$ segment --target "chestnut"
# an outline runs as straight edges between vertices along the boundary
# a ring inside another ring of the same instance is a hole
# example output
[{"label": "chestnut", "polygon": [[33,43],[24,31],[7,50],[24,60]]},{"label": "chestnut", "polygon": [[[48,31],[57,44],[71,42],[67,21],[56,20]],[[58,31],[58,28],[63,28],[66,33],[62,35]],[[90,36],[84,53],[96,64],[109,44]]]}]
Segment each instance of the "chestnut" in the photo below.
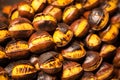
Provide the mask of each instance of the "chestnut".
[{"label": "chestnut", "polygon": [[0,79],[3,80],[9,80],[7,73],[4,68],[0,67]]},{"label": "chestnut", "polygon": [[89,14],[90,16],[91,11],[89,10],[90,11],[85,11],[83,14],[83,15],[88,21]]},{"label": "chestnut", "polygon": [[46,52],[40,55],[39,58],[40,69],[49,74],[54,74],[60,72],[62,70],[62,66],[63,64],[62,63],[63,59],[62,55],[54,51],[49,51],[47,52]]},{"label": "chestnut", "polygon": [[101,40],[100,38],[97,34],[91,33],[88,35],[87,36],[85,40],[86,45],[89,49],[94,50],[100,49],[99,48],[100,46],[102,41]]},{"label": "chestnut", "polygon": [[85,60],[84,61],[82,65],[82,66],[85,72],[86,71],[96,71],[94,70],[99,69],[97,68],[101,65],[102,61],[103,60],[101,56],[99,56],[99,53],[95,51],[87,51]]},{"label": "chestnut", "polygon": [[38,31],[34,33],[33,33],[29,39],[28,43],[29,47],[29,50],[33,53],[39,54],[43,52],[51,49],[54,48],[54,42],[52,37],[48,32],[44,31]]},{"label": "chestnut", "polygon": [[75,7],[79,10],[79,13],[84,11],[83,8],[83,4],[81,3],[75,3]]},{"label": "chestnut", "polygon": [[118,68],[114,67],[113,76],[111,80],[119,80],[120,78],[120,68]]},{"label": "chestnut", "polygon": [[98,71],[97,71],[95,75],[97,78],[97,80],[109,80],[112,75],[113,71],[113,65],[106,62],[103,62],[100,67]]},{"label": "chestnut", "polygon": [[116,24],[112,24],[108,26],[107,29],[104,30],[99,33],[100,37],[102,41],[107,43],[111,43],[115,42],[116,39],[119,33],[119,29],[118,26],[120,25]]},{"label": "chestnut", "polygon": [[73,32],[70,30],[68,25],[64,23],[58,23],[58,27],[56,29],[53,34],[53,39],[56,44],[57,47],[63,47],[67,45],[72,39],[73,35]]},{"label": "chestnut", "polygon": [[85,58],[86,52],[86,51],[83,46],[82,43],[80,43],[76,41],[74,42],[70,45],[70,46],[65,49],[62,50],[62,56],[67,59],[70,60],[79,60],[83,58],[84,56]]},{"label": "chestnut", "polygon": [[31,65],[29,61],[25,60],[18,60],[20,61],[13,62],[9,64],[5,67],[5,69],[10,77],[12,78],[10,79],[17,80],[31,80],[36,76],[36,72],[37,72],[33,65]]},{"label": "chestnut", "polygon": [[63,8],[68,5],[72,3],[74,0],[61,0],[63,1],[59,0],[47,0],[48,3],[54,6],[60,7]]},{"label": "chestnut", "polygon": [[35,15],[32,23],[33,23],[33,25],[36,31],[37,30],[42,30],[47,31],[51,31],[55,30],[55,29],[57,26],[57,21],[56,20],[52,15],[48,14],[39,13]]},{"label": "chestnut", "polygon": [[60,8],[50,5],[48,5],[43,11],[44,14],[49,14],[56,18],[57,21],[60,22],[62,18],[62,10]]},{"label": "chestnut", "polygon": [[116,47],[113,45],[109,44],[105,44],[101,47],[100,54],[99,55],[104,58],[109,58],[111,55],[113,58],[114,51],[115,53]]},{"label": "chestnut", "polygon": [[30,0],[31,2],[30,3],[35,12],[37,12],[37,13],[42,11],[46,5],[46,0]]},{"label": "chestnut", "polygon": [[83,74],[81,79],[79,80],[97,80],[95,76],[92,72],[84,72],[84,74]]},{"label": "chestnut", "polygon": [[85,36],[89,29],[89,24],[87,20],[88,19],[82,18],[80,19],[78,19],[73,22],[70,26],[70,28],[73,32],[75,37],[81,37]]},{"label": "chestnut", "polygon": [[71,61],[64,61],[63,64],[63,70],[61,78],[61,80],[75,80],[80,76],[83,71],[83,69],[79,63]]},{"label": "chestnut", "polygon": [[113,23],[111,24],[118,23],[120,24],[120,13],[115,14],[111,19],[111,23]]},{"label": "chestnut", "polygon": [[28,19],[24,18],[17,18],[13,20],[10,22],[10,24],[8,30],[10,34],[13,38],[23,39],[27,38],[33,33],[34,29],[31,23]]},{"label": "chestnut", "polygon": [[26,18],[30,19],[31,20],[33,18],[34,14],[34,10],[30,4],[26,2],[20,2],[18,5],[18,11],[20,16]]},{"label": "chestnut", "polygon": [[120,67],[120,47],[118,47],[116,51],[116,55],[114,57],[113,61],[113,65],[116,67]]},{"label": "chestnut", "polygon": [[107,11],[103,10],[100,8],[96,8],[94,9],[93,9],[89,15],[88,20],[89,24],[90,23],[93,30],[98,30],[96,31],[101,30],[107,25],[107,24],[109,20],[109,13]]},{"label": "chestnut", "polygon": [[63,22],[67,24],[71,24],[73,21],[79,17],[79,12],[78,8],[77,8],[74,6],[69,6],[65,8],[63,12],[62,18]]},{"label": "chestnut", "polygon": [[28,43],[26,41],[20,40],[13,40],[11,41],[7,44],[5,48],[5,52],[8,57],[8,58],[13,59],[18,59],[27,57],[29,54],[28,47]]}]

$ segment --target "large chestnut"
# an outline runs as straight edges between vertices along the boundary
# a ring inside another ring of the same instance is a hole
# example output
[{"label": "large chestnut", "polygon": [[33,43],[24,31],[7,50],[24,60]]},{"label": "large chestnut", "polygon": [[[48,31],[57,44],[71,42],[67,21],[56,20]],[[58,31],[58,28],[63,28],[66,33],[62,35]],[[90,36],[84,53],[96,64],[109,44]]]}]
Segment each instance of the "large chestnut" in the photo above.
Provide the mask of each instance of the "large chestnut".
[{"label": "large chestnut", "polygon": [[32,80],[34,77],[35,79],[36,73],[37,72],[33,65],[31,65],[29,61],[25,60],[21,60],[19,61],[13,62],[9,64],[5,67],[5,69],[11,78],[11,79],[16,80]]},{"label": "large chestnut", "polygon": [[40,69],[41,69],[45,72],[49,74],[54,74],[60,72],[62,69],[63,64],[62,63],[63,59],[62,55],[58,53],[53,51],[48,51],[50,52],[46,52],[40,55],[39,59]]},{"label": "large chestnut", "polygon": [[86,51],[81,43],[77,42],[73,42],[70,46],[65,49],[62,50],[62,53],[63,57],[69,60],[79,60],[83,58],[84,56],[85,58],[86,52]]},{"label": "large chestnut", "polygon": [[80,76],[83,71],[83,69],[79,63],[71,61],[64,61],[63,64],[63,70],[61,78],[61,80],[75,80]]},{"label": "large chestnut", "polygon": [[28,47],[29,49],[28,44],[26,41],[20,40],[13,40],[11,41],[6,45],[5,50],[6,55],[11,59],[18,59],[27,57],[29,54]]},{"label": "large chestnut", "polygon": [[57,22],[55,18],[56,17],[51,16],[53,15],[47,14],[39,13],[35,15],[32,23],[33,23],[33,25],[36,31],[37,30],[42,30],[47,31],[51,31],[55,30],[55,29],[57,26]]},{"label": "large chestnut", "polygon": [[70,30],[68,25],[64,23],[59,23],[58,26],[53,34],[53,39],[56,44],[57,47],[64,47],[65,46],[72,40],[73,34],[72,30]]},{"label": "large chestnut", "polygon": [[82,19],[75,20],[70,26],[70,28],[74,33],[75,37],[81,37],[85,36],[89,29],[89,25],[88,21],[84,18],[80,18]]},{"label": "large chestnut", "polygon": [[98,52],[94,51],[87,51],[85,60],[84,61],[82,65],[82,66],[85,72],[86,71],[93,71],[97,69],[98,69],[98,68],[101,64],[103,59],[101,58],[103,57],[100,57]]},{"label": "large chestnut", "polygon": [[27,38],[33,33],[34,29],[31,23],[28,19],[24,18],[17,18],[13,20],[10,22],[10,24],[8,30],[10,34],[13,38],[19,38],[20,39]]},{"label": "large chestnut", "polygon": [[35,53],[40,54],[40,53],[51,49],[54,48],[54,42],[52,37],[48,32],[44,31],[38,31],[34,33],[33,33],[29,39],[28,43],[29,45],[29,50],[33,53]]},{"label": "large chestnut", "polygon": [[89,15],[88,20],[91,25],[91,26],[93,30],[98,30],[96,31],[103,29],[107,24],[109,20],[109,13],[107,11],[103,10],[100,8],[97,8],[93,9]]},{"label": "large chestnut", "polygon": [[9,80],[7,73],[4,69],[5,68],[0,67],[0,79],[3,80]]}]

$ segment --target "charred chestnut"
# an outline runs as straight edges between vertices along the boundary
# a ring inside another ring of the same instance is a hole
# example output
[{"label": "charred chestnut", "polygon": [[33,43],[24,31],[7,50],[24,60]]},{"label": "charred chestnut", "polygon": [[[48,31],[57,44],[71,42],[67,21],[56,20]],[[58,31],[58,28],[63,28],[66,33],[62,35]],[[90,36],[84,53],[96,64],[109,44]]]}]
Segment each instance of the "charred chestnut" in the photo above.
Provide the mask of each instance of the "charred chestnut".
[{"label": "charred chestnut", "polygon": [[79,14],[79,12],[78,8],[77,8],[74,6],[69,6],[68,8],[67,6],[63,12],[62,18],[63,22],[67,24],[71,24],[74,20],[78,18]]},{"label": "charred chestnut", "polygon": [[83,69],[79,63],[71,61],[64,61],[63,64],[63,70],[61,78],[61,80],[76,80],[81,74],[83,70]]},{"label": "charred chestnut", "polygon": [[93,71],[97,69],[99,67],[102,62],[102,57],[100,57],[98,52],[94,51],[87,51],[85,60],[82,65],[82,66],[85,72],[86,71]]},{"label": "charred chestnut", "polygon": [[90,49],[94,50],[99,48],[101,44],[101,40],[99,36],[97,34],[91,33],[88,35],[87,36],[85,40],[86,46]]},{"label": "charred chestnut", "polygon": [[22,2],[18,4],[18,11],[20,16],[25,18],[32,19],[34,15],[34,10],[30,4],[26,2]]},{"label": "charred chestnut", "polygon": [[54,44],[52,36],[47,32],[45,31],[38,31],[34,33],[33,33],[31,37],[30,37],[28,42],[29,46],[29,50],[33,53],[41,54],[39,53],[49,50],[54,47]]},{"label": "charred chestnut", "polygon": [[49,4],[50,4],[54,6],[60,7],[64,7],[72,3],[74,0],[61,0],[63,1],[59,0],[47,0]]},{"label": "charred chestnut", "polygon": [[9,80],[7,73],[4,69],[5,68],[0,67],[0,79],[3,80]]},{"label": "charred chestnut", "polygon": [[33,65],[31,65],[29,61],[25,60],[19,60],[21,61],[13,62],[11,63],[6,66],[5,69],[8,73],[10,77],[14,80],[31,80],[36,76],[36,72],[37,72]]},{"label": "charred chestnut", "polygon": [[105,80],[109,79],[112,75],[113,71],[113,65],[105,62],[103,62],[100,67],[100,69],[96,72],[95,76],[97,77],[97,80]]},{"label": "charred chestnut", "polygon": [[82,44],[77,42],[73,42],[68,48],[62,50],[62,56],[67,59],[70,60],[79,60],[83,58],[84,56],[85,58],[86,52]]},{"label": "charred chestnut", "polygon": [[63,64],[62,63],[63,59],[62,55],[58,53],[53,51],[51,51],[41,54],[39,58],[40,68],[41,69],[45,72],[49,74],[53,74],[57,73],[62,70],[62,66]]},{"label": "charred chestnut", "polygon": [[119,33],[119,27],[118,29],[119,25],[120,24],[112,24],[108,26],[106,30],[105,28],[105,30],[100,32],[100,34],[99,34],[102,41],[108,43],[112,43],[116,40]]},{"label": "charred chestnut", "polygon": [[62,17],[62,10],[60,8],[50,5],[46,7],[43,11],[44,14],[49,14],[56,18],[57,21],[61,21]]},{"label": "charred chestnut", "polygon": [[33,20],[33,25],[36,31],[37,30],[42,30],[47,31],[51,31],[55,30],[55,29],[57,26],[57,21],[56,20],[52,15],[48,14],[38,13],[40,14],[36,14]]},{"label": "charred chestnut", "polygon": [[89,24],[88,21],[84,18],[80,18],[82,19],[79,19],[73,22],[70,26],[70,28],[73,32],[75,36],[76,37],[81,37],[86,36],[84,35],[88,32],[89,28]]},{"label": "charred chestnut", "polygon": [[20,38],[24,39],[22,38],[27,38],[33,33],[34,29],[31,23],[28,19],[24,18],[17,18],[13,20],[12,20],[9,26],[8,30],[10,34],[13,38],[17,38],[22,39]]},{"label": "charred chestnut", "polygon": [[7,56],[11,59],[18,59],[27,57],[29,53],[28,50],[28,43],[26,41],[20,40],[13,40],[9,42],[6,46],[5,51]]},{"label": "charred chestnut", "polygon": [[62,47],[67,45],[71,40],[73,36],[73,32],[70,30],[68,25],[64,23],[59,23],[58,26],[55,31],[53,35],[53,39],[57,46],[58,47]]},{"label": "charred chestnut", "polygon": [[91,25],[91,26],[93,30],[98,30],[96,31],[103,29],[106,25],[108,23],[109,17],[109,13],[106,11],[99,8],[94,8],[96,9],[93,9],[89,15],[88,20]]}]

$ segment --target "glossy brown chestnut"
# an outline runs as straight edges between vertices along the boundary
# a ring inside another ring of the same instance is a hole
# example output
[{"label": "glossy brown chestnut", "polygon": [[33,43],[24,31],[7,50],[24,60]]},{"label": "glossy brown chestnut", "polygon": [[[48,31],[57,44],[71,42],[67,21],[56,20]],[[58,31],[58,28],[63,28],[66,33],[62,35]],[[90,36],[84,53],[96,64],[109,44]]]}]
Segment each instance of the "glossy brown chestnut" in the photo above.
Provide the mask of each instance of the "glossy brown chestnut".
[{"label": "glossy brown chestnut", "polygon": [[41,69],[45,72],[49,74],[53,74],[57,73],[62,70],[62,66],[63,64],[62,63],[63,59],[62,55],[58,53],[53,51],[51,51],[41,54],[39,58],[40,68]]},{"label": "glossy brown chestnut", "polygon": [[96,31],[103,29],[107,24],[109,20],[109,13],[106,11],[99,8],[94,8],[96,9],[93,9],[89,15],[88,20],[89,24],[90,23],[93,30],[98,30]]},{"label": "glossy brown chestnut", "polygon": [[86,51],[81,43],[77,42],[73,42],[70,46],[65,49],[62,50],[62,56],[67,59],[70,60],[79,60],[83,58],[84,56],[85,58],[86,52]]},{"label": "glossy brown chestnut", "polygon": [[62,18],[63,22],[67,24],[71,24],[74,20],[78,18],[79,14],[79,12],[78,8],[77,8],[74,6],[69,6],[65,8],[63,12]]},{"label": "glossy brown chestnut", "polygon": [[30,19],[31,20],[33,18],[34,14],[34,10],[30,4],[26,2],[22,2],[18,4],[18,11],[20,16],[26,18]]},{"label": "glossy brown chestnut", "polygon": [[18,59],[27,57],[29,53],[28,48],[28,43],[26,41],[20,40],[13,40],[9,42],[6,46],[5,51],[7,56],[11,59]]},{"label": "glossy brown chestnut", "polygon": [[99,49],[100,46],[102,41],[101,40],[100,38],[97,34],[91,33],[88,35],[87,36],[85,40],[86,45],[89,49],[94,50]]},{"label": "glossy brown chestnut", "polygon": [[52,15],[48,14],[38,13],[40,14],[36,14],[34,17],[33,21],[33,25],[36,31],[37,30],[42,30],[47,31],[51,31],[55,30],[55,29],[57,26],[57,21],[56,20]]},{"label": "glossy brown chestnut", "polygon": [[9,80],[7,73],[4,69],[5,68],[0,67],[0,79],[3,80]]},{"label": "glossy brown chestnut", "polygon": [[81,19],[75,20],[70,26],[70,28],[73,32],[75,37],[81,37],[85,36],[89,29],[89,24],[87,20],[88,19],[82,18]]},{"label": "glossy brown chestnut", "polygon": [[70,30],[68,25],[64,23],[59,23],[58,26],[53,34],[53,39],[56,44],[57,47],[62,47],[67,45],[71,40],[73,36],[73,32]]},{"label": "glossy brown chestnut", "polygon": [[94,51],[87,51],[85,60],[84,61],[82,65],[82,66],[85,72],[86,71],[93,71],[97,69],[100,65],[101,64],[103,59],[101,58],[103,57],[100,57],[98,52]]},{"label": "glossy brown chestnut", "polygon": [[95,76],[92,72],[84,72],[84,73],[81,79],[79,80],[97,80]]},{"label": "glossy brown chestnut", "polygon": [[47,0],[49,4],[53,5],[54,6],[60,7],[64,7],[72,3],[74,0]]},{"label": "glossy brown chestnut", "polygon": [[56,18],[56,19],[58,22],[61,21],[62,17],[62,10],[60,8],[50,5],[46,7],[43,11],[44,14],[49,14]]},{"label": "glossy brown chestnut", "polygon": [[31,23],[28,19],[24,18],[17,18],[13,20],[12,20],[9,26],[8,30],[10,34],[13,38],[19,38],[20,39],[27,38],[33,33],[34,29]]},{"label": "glossy brown chestnut", "polygon": [[5,69],[8,73],[10,77],[14,80],[31,80],[36,76],[36,72],[37,72],[33,65],[31,65],[29,61],[25,60],[19,60],[21,61],[13,62],[11,63],[6,66]]},{"label": "glossy brown chestnut", "polygon": [[112,76],[113,70],[113,65],[105,62],[103,62],[100,67],[98,71],[97,71],[95,75],[97,78],[97,80],[110,80],[108,79]]},{"label": "glossy brown chestnut", "polygon": [[100,54],[99,55],[104,58],[106,58],[107,56],[107,58],[111,56],[113,56],[114,52],[115,54],[116,47],[113,45],[109,44],[105,44],[101,47]]},{"label": "glossy brown chestnut", "polygon": [[99,34],[102,41],[108,43],[113,43],[116,39],[119,33],[119,27],[118,29],[119,25],[120,24],[112,24],[108,26],[106,30],[105,28],[105,30],[100,32],[100,34]]},{"label": "glossy brown chestnut", "polygon": [[35,12],[40,12],[45,8],[46,4],[46,0],[29,0],[32,2],[30,3]]},{"label": "glossy brown chestnut", "polygon": [[61,78],[61,80],[76,80],[81,74],[83,70],[83,69],[80,65],[79,63],[71,61],[64,61],[63,64],[63,70]]},{"label": "glossy brown chestnut", "polygon": [[38,31],[34,33],[33,33],[29,39],[28,43],[29,45],[29,50],[33,53],[41,54],[39,53],[49,50],[54,47],[54,44],[52,36],[47,32],[45,31]]},{"label": "glossy brown chestnut", "polygon": [[118,47],[116,53],[116,54],[113,60],[113,65],[116,67],[120,67],[120,47]]}]

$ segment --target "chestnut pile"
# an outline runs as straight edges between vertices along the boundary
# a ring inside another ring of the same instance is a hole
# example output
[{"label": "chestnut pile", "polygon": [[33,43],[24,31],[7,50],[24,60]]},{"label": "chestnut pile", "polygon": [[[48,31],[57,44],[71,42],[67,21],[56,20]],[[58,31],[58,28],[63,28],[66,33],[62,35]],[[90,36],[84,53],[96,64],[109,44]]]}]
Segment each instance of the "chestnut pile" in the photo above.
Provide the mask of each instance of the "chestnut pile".
[{"label": "chestnut pile", "polygon": [[120,22],[120,0],[25,0],[15,4],[12,6],[9,14],[6,14],[1,11],[0,14],[0,80],[120,80]]}]

